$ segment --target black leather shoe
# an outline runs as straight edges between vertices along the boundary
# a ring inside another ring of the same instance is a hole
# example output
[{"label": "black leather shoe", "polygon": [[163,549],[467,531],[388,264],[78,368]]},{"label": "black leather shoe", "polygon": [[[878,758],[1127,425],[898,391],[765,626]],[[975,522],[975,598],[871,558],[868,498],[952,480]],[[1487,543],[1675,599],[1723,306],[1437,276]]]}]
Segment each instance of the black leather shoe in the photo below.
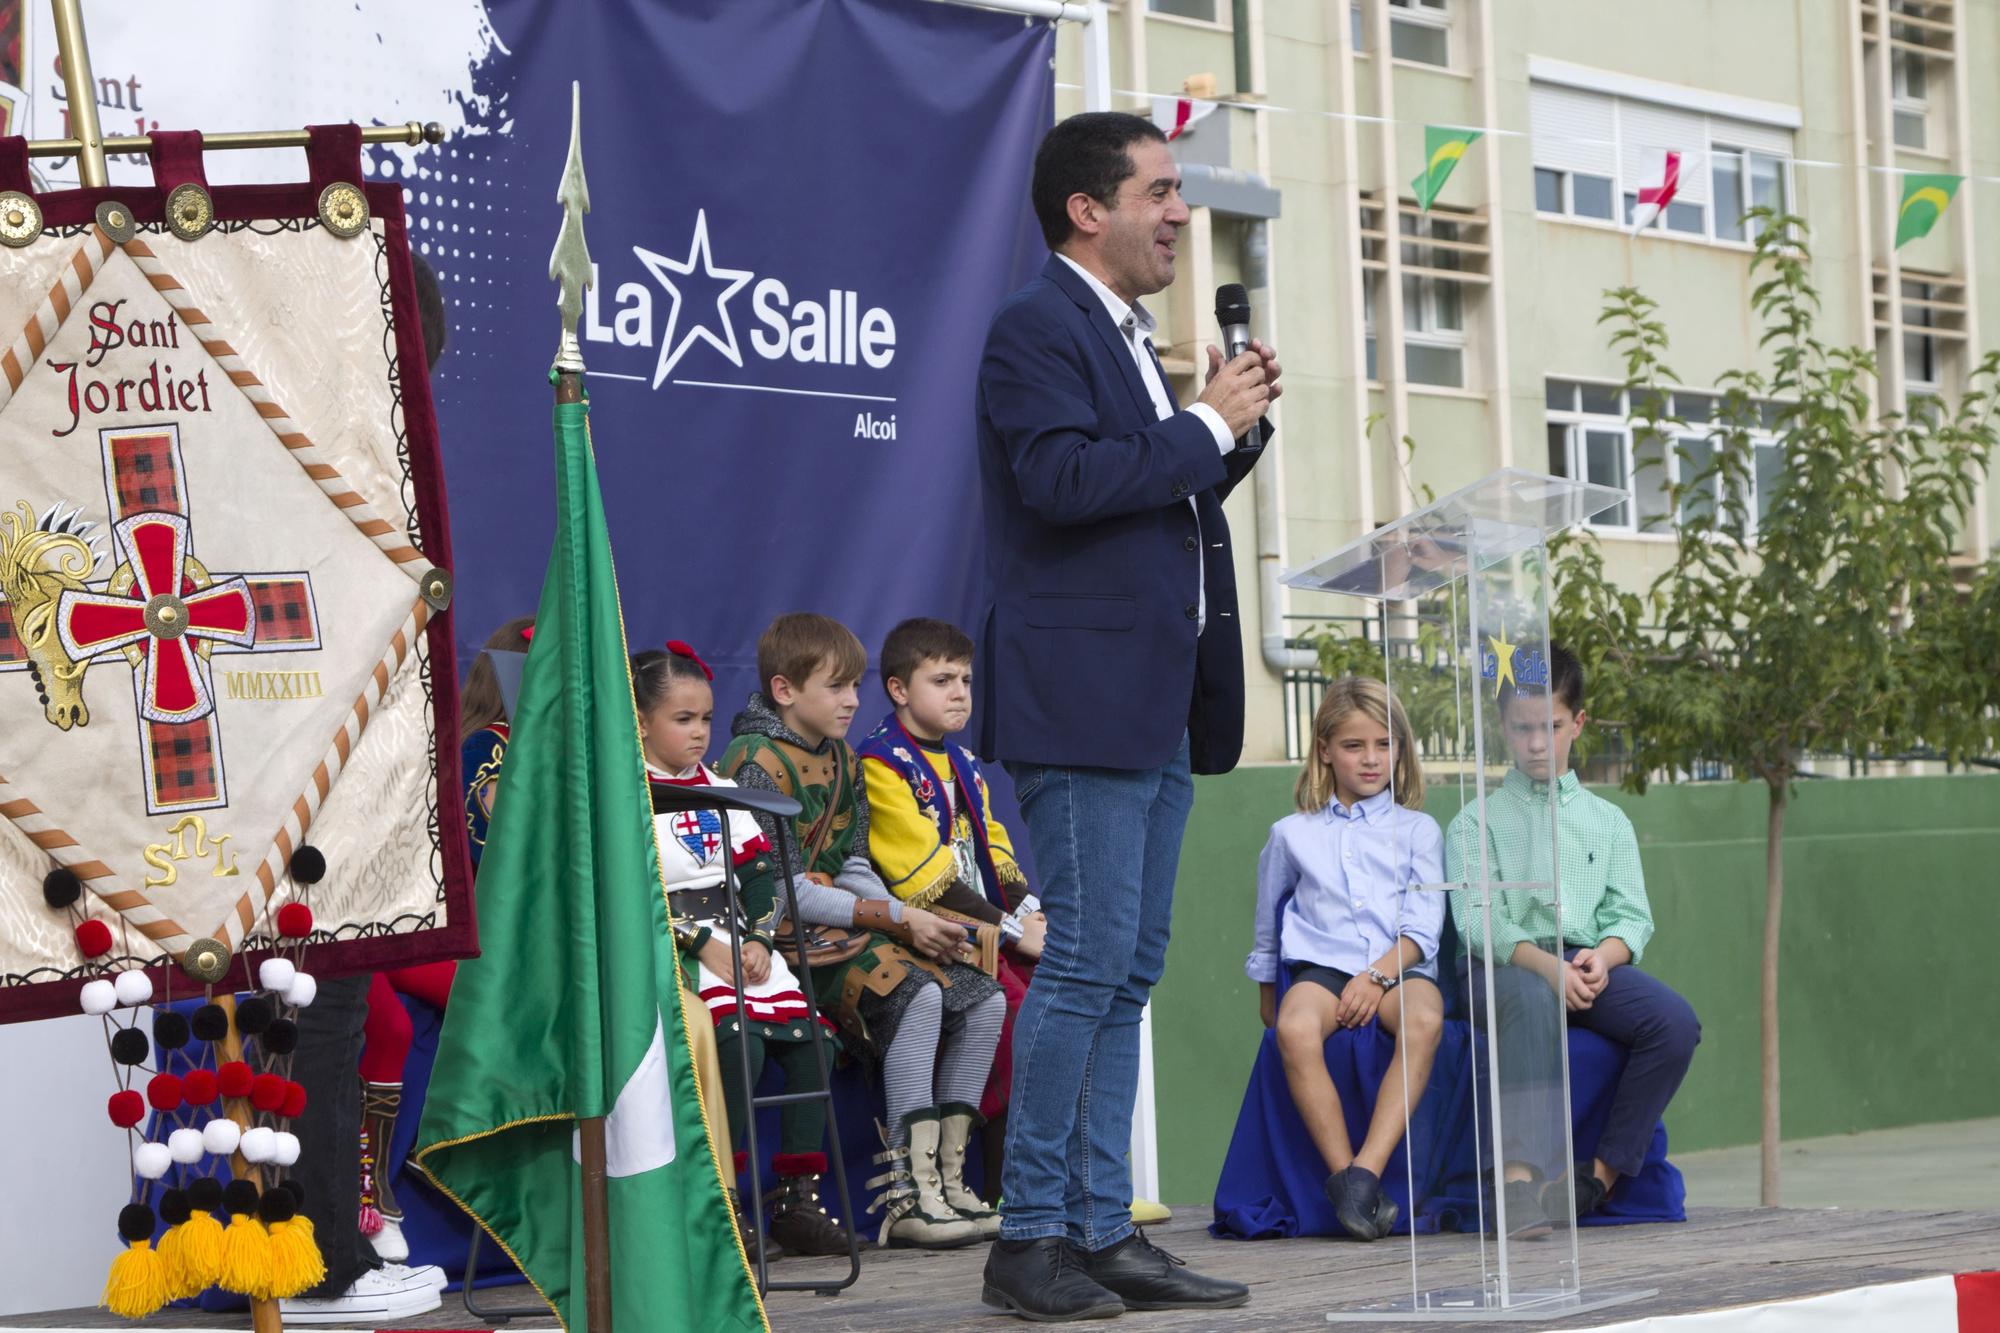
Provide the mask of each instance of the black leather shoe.
[{"label": "black leather shoe", "polygon": [[1395,1212],[1393,1204],[1389,1204],[1389,1223],[1379,1225],[1383,1202],[1379,1178],[1365,1168],[1352,1166],[1330,1175],[1324,1185],[1324,1192],[1333,1205],[1338,1222],[1353,1238],[1363,1241],[1374,1241],[1393,1223]]},{"label": "black leather shoe", "polygon": [[1571,1174],[1550,1183],[1541,1194],[1542,1209],[1551,1219],[1562,1217],[1565,1211],[1563,1192],[1573,1192],[1575,1216],[1580,1219],[1598,1210],[1610,1192],[1587,1163],[1578,1163]]},{"label": "black leather shoe", "polygon": [[1092,1279],[1083,1269],[1080,1256],[1062,1236],[1021,1241],[997,1240],[991,1245],[984,1271],[983,1304],[1034,1322],[1062,1322],[1117,1317],[1127,1308],[1119,1296]]},{"label": "black leather shoe", "polygon": [[1540,1188],[1537,1182],[1514,1180],[1504,1183],[1508,1233],[1511,1239],[1536,1240],[1547,1238],[1553,1228],[1540,1203]]},{"label": "black leather shoe", "polygon": [[1229,1308],[1247,1304],[1250,1289],[1242,1283],[1187,1272],[1185,1261],[1152,1244],[1140,1229],[1126,1239],[1101,1251],[1082,1255],[1085,1272],[1096,1282],[1117,1295],[1127,1310],[1163,1310],[1193,1308]]}]

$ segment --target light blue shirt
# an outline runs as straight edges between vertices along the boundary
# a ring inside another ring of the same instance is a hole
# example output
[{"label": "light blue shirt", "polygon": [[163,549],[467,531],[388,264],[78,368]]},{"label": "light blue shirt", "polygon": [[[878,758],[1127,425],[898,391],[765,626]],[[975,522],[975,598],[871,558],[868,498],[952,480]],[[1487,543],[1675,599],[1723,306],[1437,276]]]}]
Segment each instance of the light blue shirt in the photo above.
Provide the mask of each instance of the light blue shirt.
[{"label": "light blue shirt", "polygon": [[[1259,863],[1255,937],[1244,969],[1252,981],[1276,982],[1281,963],[1309,962],[1357,975],[1388,953],[1399,937],[1407,937],[1421,949],[1421,961],[1409,971],[1435,979],[1437,954],[1446,907],[1444,892],[1415,888],[1442,881],[1442,833],[1434,818],[1396,804],[1389,789],[1349,807],[1333,802],[1320,812],[1292,814],[1274,824]],[[1275,907],[1288,891],[1293,895],[1283,914],[1281,960]]]}]

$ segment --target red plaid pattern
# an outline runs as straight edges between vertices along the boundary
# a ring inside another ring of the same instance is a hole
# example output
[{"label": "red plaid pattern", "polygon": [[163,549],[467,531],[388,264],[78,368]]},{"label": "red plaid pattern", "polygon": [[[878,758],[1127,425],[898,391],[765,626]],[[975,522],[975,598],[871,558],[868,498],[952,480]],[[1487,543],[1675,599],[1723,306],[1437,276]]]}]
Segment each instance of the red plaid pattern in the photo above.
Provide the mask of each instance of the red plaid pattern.
[{"label": "red plaid pattern", "polygon": [[317,634],[309,588],[305,580],[299,577],[251,579],[249,585],[256,611],[256,645],[261,649],[275,644],[316,642]]},{"label": "red plaid pattern", "polygon": [[113,521],[141,512],[184,513],[171,435],[162,433],[114,436],[109,443],[118,509]]},{"label": "red plaid pattern", "polygon": [[11,664],[27,660],[27,654],[18,637],[14,623],[11,604],[0,600],[0,664]]},{"label": "red plaid pattern", "polygon": [[148,723],[155,791],[159,803],[164,806],[180,805],[216,799],[217,775],[212,718],[192,723],[174,724]]}]

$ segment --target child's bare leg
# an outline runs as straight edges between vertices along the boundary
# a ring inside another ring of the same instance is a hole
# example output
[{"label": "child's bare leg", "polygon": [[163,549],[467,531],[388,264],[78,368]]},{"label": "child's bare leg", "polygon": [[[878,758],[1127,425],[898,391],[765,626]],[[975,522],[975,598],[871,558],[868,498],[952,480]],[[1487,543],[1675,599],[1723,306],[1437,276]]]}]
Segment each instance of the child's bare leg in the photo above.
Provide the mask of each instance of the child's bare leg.
[{"label": "child's bare leg", "polygon": [[1276,1024],[1277,1041],[1293,1101],[1330,1172],[1342,1171],[1354,1160],[1337,1093],[1325,1064],[1324,1045],[1336,1026],[1337,996],[1312,981],[1302,981],[1286,990]]},{"label": "child's bare leg", "polygon": [[[1440,993],[1432,983],[1420,977],[1409,976],[1384,997],[1376,1019],[1391,1035],[1401,1034],[1395,1054],[1382,1082],[1366,1139],[1353,1161],[1380,1177],[1405,1128],[1407,1108],[1420,1100],[1429,1076],[1442,1030],[1443,1008]],[[1409,1087],[1405,1098],[1405,1072]]]}]

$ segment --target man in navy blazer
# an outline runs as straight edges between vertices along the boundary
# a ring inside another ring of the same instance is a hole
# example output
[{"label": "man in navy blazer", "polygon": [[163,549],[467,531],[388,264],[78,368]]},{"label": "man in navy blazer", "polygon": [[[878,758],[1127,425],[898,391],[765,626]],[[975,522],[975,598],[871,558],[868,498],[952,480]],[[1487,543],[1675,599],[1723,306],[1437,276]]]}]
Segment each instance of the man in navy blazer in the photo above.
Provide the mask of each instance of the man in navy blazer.
[{"label": "man in navy blazer", "polygon": [[1128,1151],[1138,1075],[1140,1016],[1165,963],[1174,879],[1195,773],[1228,772],[1242,749],[1243,689],[1240,626],[1223,499],[1254,464],[1268,434],[1262,418],[1278,391],[1276,357],[1260,343],[1227,364],[1213,347],[1201,399],[1181,411],[1150,341],[1155,318],[1138,302],[1172,283],[1178,233],[1190,217],[1165,137],[1142,117],[1090,112],[1057,124],[1037,152],[1032,191],[1038,220],[1053,253],[1042,274],[1000,306],[988,335],[978,380],[977,421],[986,526],[988,607],[981,632],[980,751],[1008,767],[1030,836],[1048,928],[1044,952],[1016,1021],[1001,1230],[985,1266],[984,1302],[1038,1321],[1102,1317],[1133,1309],[1232,1307],[1249,1299],[1244,1285],[1194,1274],[1133,1229]]}]

